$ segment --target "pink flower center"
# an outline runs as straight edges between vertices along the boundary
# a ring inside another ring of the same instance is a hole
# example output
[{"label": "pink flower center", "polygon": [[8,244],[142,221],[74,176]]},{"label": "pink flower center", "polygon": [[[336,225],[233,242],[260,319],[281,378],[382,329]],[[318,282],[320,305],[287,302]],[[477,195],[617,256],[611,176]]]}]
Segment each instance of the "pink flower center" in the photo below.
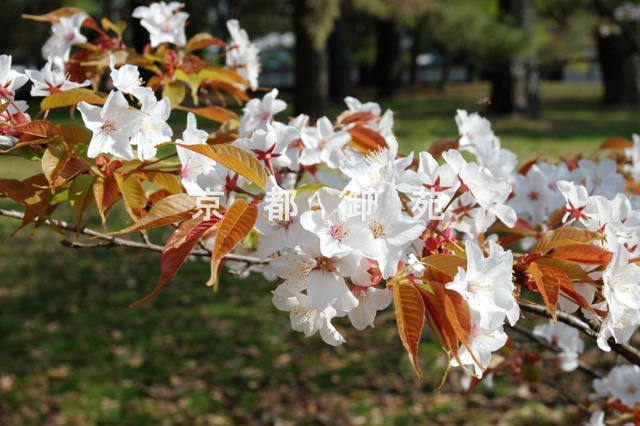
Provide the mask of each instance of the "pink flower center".
[{"label": "pink flower center", "polygon": [[314,269],[316,269],[329,272],[336,272],[336,270],[333,259],[324,257],[319,257],[315,259],[316,261],[316,265]]},{"label": "pink flower center", "polygon": [[111,134],[117,131],[116,123],[115,120],[106,120],[103,125],[102,129],[105,133],[110,135]]},{"label": "pink flower center", "polygon": [[330,235],[334,238],[339,240],[340,242],[348,233],[348,229],[344,224],[340,223],[336,224],[335,224],[330,227]]},{"label": "pink flower center", "polygon": [[165,33],[169,33],[172,32],[173,28],[171,24],[169,22],[165,22],[162,27],[162,31]]}]

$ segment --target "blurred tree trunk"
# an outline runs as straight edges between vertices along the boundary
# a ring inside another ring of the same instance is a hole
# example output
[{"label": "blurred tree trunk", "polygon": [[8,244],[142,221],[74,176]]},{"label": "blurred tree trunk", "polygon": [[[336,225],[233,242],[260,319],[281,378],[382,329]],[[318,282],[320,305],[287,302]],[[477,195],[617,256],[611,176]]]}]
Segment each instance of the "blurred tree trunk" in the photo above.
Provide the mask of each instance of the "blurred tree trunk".
[{"label": "blurred tree trunk", "polygon": [[424,33],[425,25],[423,25],[425,20],[420,19],[411,33],[413,44],[412,42],[411,55],[410,80],[410,84],[414,85],[418,83],[418,74],[419,70],[418,57],[421,54],[424,42]]},{"label": "blurred tree trunk", "polygon": [[[490,113],[503,115],[517,112],[531,116],[537,116],[539,109],[539,98],[538,94],[539,76],[535,57],[526,57],[510,60],[498,60],[494,65],[491,77],[492,86]],[[509,19],[519,28],[527,32],[532,32],[535,18],[535,8],[533,0],[499,0],[501,14],[504,19]]]},{"label": "blurred tree trunk", "polygon": [[607,105],[632,105],[637,103],[639,99],[638,92],[636,71],[634,57],[634,51],[628,40],[622,35],[613,35],[606,37],[598,34],[598,52],[604,87],[604,94],[603,103]]},{"label": "blurred tree trunk", "polygon": [[304,0],[293,0],[293,25],[296,38],[295,53],[295,91],[294,96],[295,114],[305,113],[310,116],[312,122],[327,114],[329,89],[328,74],[328,61],[326,49],[326,44],[321,48],[317,48],[305,24],[306,18],[314,14],[314,3]]},{"label": "blurred tree trunk", "polygon": [[377,52],[375,68],[374,70],[378,96],[383,99],[390,99],[396,94],[400,81],[401,62],[400,61],[400,35],[396,28],[394,21],[390,19],[379,19],[376,24],[377,28]]},{"label": "blurred tree trunk", "polygon": [[328,40],[329,70],[329,99],[333,102],[342,102],[345,97],[353,94],[353,83],[352,79],[353,61],[349,47],[348,38],[347,23],[343,12],[340,17],[334,22],[334,29]]}]

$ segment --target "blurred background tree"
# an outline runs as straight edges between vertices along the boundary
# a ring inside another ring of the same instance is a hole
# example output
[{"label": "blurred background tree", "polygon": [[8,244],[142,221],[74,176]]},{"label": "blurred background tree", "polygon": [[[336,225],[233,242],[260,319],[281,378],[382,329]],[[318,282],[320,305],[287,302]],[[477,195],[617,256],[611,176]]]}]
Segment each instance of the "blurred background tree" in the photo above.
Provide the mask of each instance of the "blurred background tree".
[{"label": "blurred background tree", "polygon": [[[392,99],[403,86],[433,86],[444,92],[450,82],[485,80],[491,83],[489,112],[497,115],[516,112],[536,117],[539,111],[538,86],[539,79],[602,79],[605,105],[636,104],[638,99],[636,80],[637,53],[640,49],[637,6],[617,0],[378,0],[189,0],[184,7],[190,15],[188,33],[206,31],[223,38],[229,37],[224,23],[231,18],[239,19],[252,38],[263,50],[263,86],[275,86],[292,93],[296,112],[305,112],[314,119],[326,114],[329,102],[340,103],[346,95],[374,94],[377,99]],[[40,14],[62,6],[76,5],[96,16],[107,16],[113,21],[126,20],[129,26],[127,42],[141,49],[147,41],[147,33],[130,14],[139,5],[149,4],[150,0],[33,0],[27,1],[5,0],[6,9],[11,11],[0,16],[4,28],[8,28],[0,44],[2,51],[13,55],[16,64],[32,67],[41,65],[40,49],[49,32],[48,26],[17,19],[18,13]],[[579,77],[575,72],[576,68],[583,70]]]}]

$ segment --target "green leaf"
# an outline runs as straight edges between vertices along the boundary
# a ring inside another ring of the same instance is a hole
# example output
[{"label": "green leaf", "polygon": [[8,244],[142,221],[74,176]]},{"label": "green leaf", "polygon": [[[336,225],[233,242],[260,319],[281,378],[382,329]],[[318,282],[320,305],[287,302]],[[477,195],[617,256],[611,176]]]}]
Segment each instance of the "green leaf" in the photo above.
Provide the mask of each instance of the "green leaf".
[{"label": "green leaf", "polygon": [[169,98],[171,104],[171,108],[173,109],[180,105],[186,96],[186,92],[185,87],[183,83],[179,81],[169,83],[166,79],[164,84],[162,96]]}]

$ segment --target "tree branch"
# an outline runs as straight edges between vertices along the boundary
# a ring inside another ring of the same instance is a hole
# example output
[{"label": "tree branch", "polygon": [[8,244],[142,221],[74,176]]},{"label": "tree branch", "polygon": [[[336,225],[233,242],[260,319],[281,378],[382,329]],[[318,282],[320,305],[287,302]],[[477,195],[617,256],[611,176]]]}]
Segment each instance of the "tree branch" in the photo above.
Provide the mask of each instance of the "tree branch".
[{"label": "tree branch", "polygon": [[[531,340],[544,347],[556,353],[560,353],[563,352],[558,346],[551,343],[540,337],[535,335],[532,331],[518,324],[509,327],[512,329],[525,336]],[[602,378],[602,374],[589,365],[582,361],[578,360],[578,369],[586,373],[595,378]]]},{"label": "tree branch", "polygon": [[[598,335],[598,331],[585,322],[574,316],[561,311],[556,311],[556,315],[558,320],[580,330],[585,334],[595,340]],[[611,337],[608,342],[613,351],[617,353],[632,363],[640,366],[640,350],[628,344],[619,344],[614,342]],[[525,311],[549,318],[553,318],[552,317],[547,307],[538,305],[532,305],[523,303],[519,303],[520,308]]]},{"label": "tree branch", "polygon": [[[106,241],[106,243],[97,243],[93,244],[89,243],[73,242],[63,239],[62,244],[68,247],[75,248],[106,248],[118,246],[141,249],[159,252],[164,252],[164,246],[153,244],[147,239],[143,242],[138,242],[103,234],[97,231],[83,226],[79,232],[81,234]],[[223,257],[224,259],[245,262],[248,264],[265,264],[269,263],[269,259],[262,260],[256,257],[229,253]],[[50,226],[54,225],[61,229],[75,233],[78,233],[78,227],[74,224],[60,220],[52,219],[48,219],[45,223]],[[4,216],[21,220],[24,218],[24,213],[11,210],[0,209],[0,216]],[[204,249],[191,251],[190,255],[205,257],[211,256],[211,251]]]}]

